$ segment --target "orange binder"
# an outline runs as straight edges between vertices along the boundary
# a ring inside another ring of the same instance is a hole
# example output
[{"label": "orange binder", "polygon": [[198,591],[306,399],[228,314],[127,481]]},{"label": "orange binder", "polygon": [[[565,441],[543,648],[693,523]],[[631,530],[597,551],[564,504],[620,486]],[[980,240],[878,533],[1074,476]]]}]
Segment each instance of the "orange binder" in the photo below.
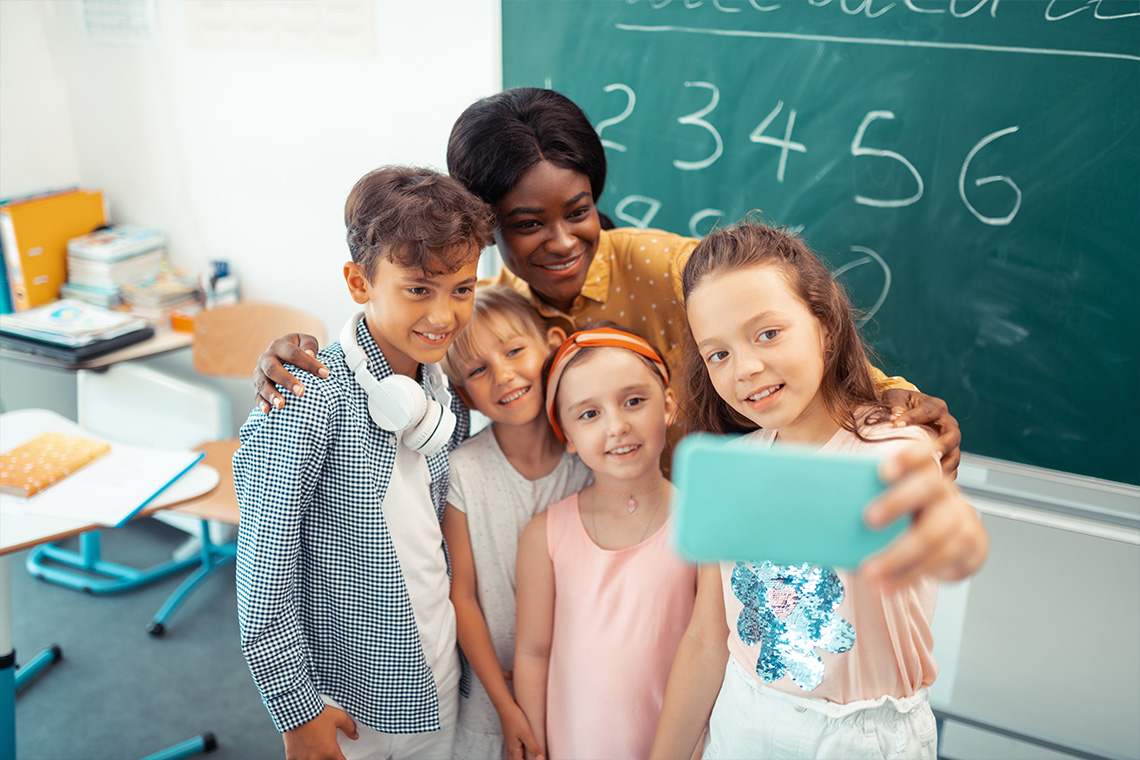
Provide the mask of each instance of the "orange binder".
[{"label": "orange binder", "polygon": [[0,206],[0,238],[5,256],[15,310],[22,311],[59,298],[59,289],[66,280],[66,250],[68,240],[90,232],[106,223],[106,215],[102,193],[98,191],[76,190]]}]

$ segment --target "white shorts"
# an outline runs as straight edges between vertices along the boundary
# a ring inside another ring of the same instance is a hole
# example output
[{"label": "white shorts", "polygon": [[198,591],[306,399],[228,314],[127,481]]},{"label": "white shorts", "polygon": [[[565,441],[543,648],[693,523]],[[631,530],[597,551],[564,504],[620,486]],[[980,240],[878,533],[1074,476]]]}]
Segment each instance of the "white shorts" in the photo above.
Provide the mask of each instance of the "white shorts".
[{"label": "white shorts", "polygon": [[454,760],[504,760],[506,756],[504,739],[501,733],[495,734],[486,734],[460,726],[456,732]]},{"label": "white shorts", "polygon": [[743,760],[747,758],[802,760],[809,758],[872,758],[876,760],[936,760],[937,730],[926,687],[906,699],[886,697],[843,704],[796,696],[763,686],[730,655],[724,681],[711,715],[703,759]]},{"label": "white shorts", "polygon": [[[358,740],[351,740],[338,730],[337,734],[338,744],[346,760],[452,760],[454,752],[456,723],[458,706],[458,683],[450,689],[439,691],[440,731],[423,733],[393,734],[377,732],[355,719],[358,736]],[[322,694],[322,699],[326,704],[342,709],[338,702]]]}]

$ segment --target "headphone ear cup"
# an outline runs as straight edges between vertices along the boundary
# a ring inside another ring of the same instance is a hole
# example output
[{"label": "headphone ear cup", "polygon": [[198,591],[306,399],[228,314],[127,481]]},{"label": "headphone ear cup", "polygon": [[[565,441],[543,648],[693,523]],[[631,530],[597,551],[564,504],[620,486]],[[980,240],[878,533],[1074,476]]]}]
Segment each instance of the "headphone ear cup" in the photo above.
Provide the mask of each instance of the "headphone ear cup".
[{"label": "headphone ear cup", "polygon": [[376,390],[368,394],[369,413],[378,426],[388,431],[397,432],[416,425],[423,419],[427,405],[427,399],[421,387],[410,378],[402,375],[394,375],[379,382]]},{"label": "headphone ear cup", "polygon": [[456,418],[453,412],[436,401],[428,399],[426,411],[422,420],[412,428],[405,432],[402,439],[405,445],[430,457],[439,452],[450,440],[454,432],[457,422]]}]

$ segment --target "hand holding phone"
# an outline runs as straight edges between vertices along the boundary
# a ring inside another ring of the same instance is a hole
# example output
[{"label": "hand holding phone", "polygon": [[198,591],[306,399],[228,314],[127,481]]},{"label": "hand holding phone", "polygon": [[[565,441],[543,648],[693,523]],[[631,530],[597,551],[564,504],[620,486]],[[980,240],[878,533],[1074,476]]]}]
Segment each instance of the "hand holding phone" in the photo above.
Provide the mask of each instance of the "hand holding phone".
[{"label": "hand holding phone", "polygon": [[695,561],[770,561],[776,564],[811,564],[853,569],[866,557],[882,549],[906,528],[906,520],[898,520],[879,531],[868,527],[863,520],[867,505],[887,488],[878,476],[879,457],[831,455],[788,446],[766,448],[735,437],[695,434],[684,439],[674,453],[674,482],[680,494],[674,515],[674,540],[679,554]]}]

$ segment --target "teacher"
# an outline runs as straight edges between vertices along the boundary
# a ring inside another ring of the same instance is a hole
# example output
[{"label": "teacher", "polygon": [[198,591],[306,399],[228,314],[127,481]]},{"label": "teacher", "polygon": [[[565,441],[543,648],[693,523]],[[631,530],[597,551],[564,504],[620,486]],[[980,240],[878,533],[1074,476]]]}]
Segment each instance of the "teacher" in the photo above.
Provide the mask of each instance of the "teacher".
[{"label": "teacher", "polygon": [[[605,319],[642,335],[661,348],[674,376],[680,367],[686,323],[680,290],[682,270],[698,240],[662,231],[631,228],[608,229],[595,205],[605,186],[606,160],[601,141],[585,114],[568,98],[552,90],[516,87],[475,102],[458,117],[450,135],[447,154],[448,172],[496,210],[495,241],[506,268],[490,283],[510,286],[528,298],[546,319],[568,331]],[[321,377],[328,372],[313,355],[319,346],[311,335],[291,334],[275,340],[261,356],[253,377],[261,411],[285,404],[275,385],[279,384],[300,395],[304,387],[281,365],[285,361]],[[929,425],[937,431],[944,472],[955,473],[959,460],[960,429],[942,400],[917,392],[903,380],[878,374],[885,390],[884,397],[903,423]]]}]

